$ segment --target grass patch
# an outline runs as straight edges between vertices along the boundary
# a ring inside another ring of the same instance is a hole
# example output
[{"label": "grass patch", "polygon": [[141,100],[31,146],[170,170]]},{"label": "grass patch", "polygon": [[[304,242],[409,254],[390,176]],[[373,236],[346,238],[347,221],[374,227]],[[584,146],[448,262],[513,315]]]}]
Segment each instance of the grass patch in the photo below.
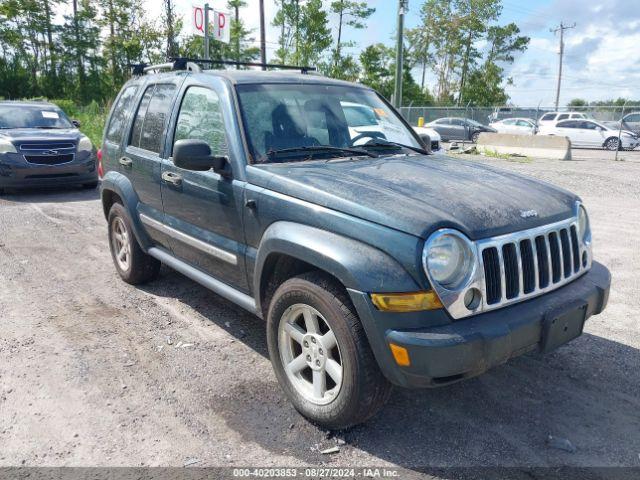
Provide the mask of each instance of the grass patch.
[{"label": "grass patch", "polygon": [[78,120],[81,125],[80,130],[89,137],[96,148],[101,146],[104,127],[109,110],[109,106],[105,105],[101,105],[94,101],[88,105],[84,106],[77,105],[72,101],[64,99],[49,100],[60,107],[71,119]]},{"label": "grass patch", "polygon": [[518,163],[531,163],[532,159],[528,157],[524,156],[504,153],[499,153],[495,150],[488,149],[484,148],[480,153],[487,157],[496,158]]}]

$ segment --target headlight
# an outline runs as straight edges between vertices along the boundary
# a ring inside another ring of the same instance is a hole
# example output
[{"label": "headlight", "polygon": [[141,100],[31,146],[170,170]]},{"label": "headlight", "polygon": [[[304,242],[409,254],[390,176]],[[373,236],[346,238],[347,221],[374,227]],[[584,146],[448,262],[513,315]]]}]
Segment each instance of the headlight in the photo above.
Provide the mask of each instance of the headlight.
[{"label": "headlight", "polygon": [[17,151],[15,147],[10,141],[4,140],[0,140],[0,154],[9,153],[17,153]]},{"label": "headlight", "polygon": [[88,137],[84,136],[82,136],[78,144],[78,152],[82,152],[84,151],[88,152],[92,152],[93,148],[92,142],[91,141]]},{"label": "headlight", "polygon": [[579,211],[578,222],[578,226],[579,234],[581,241],[585,244],[589,244],[591,240],[591,236],[589,220],[586,210],[583,206],[580,206]]},{"label": "headlight", "polygon": [[473,272],[475,264],[474,254],[469,241],[461,234],[452,230],[436,232],[427,242],[423,254],[423,264],[431,278],[443,287],[450,290],[456,290],[465,284]]}]

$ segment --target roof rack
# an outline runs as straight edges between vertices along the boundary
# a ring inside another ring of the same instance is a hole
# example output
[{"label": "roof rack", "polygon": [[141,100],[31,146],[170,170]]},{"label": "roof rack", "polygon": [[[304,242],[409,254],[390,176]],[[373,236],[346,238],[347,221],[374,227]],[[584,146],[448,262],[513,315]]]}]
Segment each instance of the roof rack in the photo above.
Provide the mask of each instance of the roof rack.
[{"label": "roof rack", "polygon": [[305,74],[309,72],[315,72],[317,68],[308,66],[299,66],[274,64],[255,62],[242,62],[227,60],[211,60],[194,58],[174,57],[170,59],[176,63],[180,62],[187,63],[217,65],[239,66],[254,67],[260,67],[264,69],[296,70],[298,70]]},{"label": "roof rack", "polygon": [[202,70],[199,64],[259,67],[265,69],[298,70],[304,74],[317,71],[315,67],[274,64],[254,62],[241,62],[226,60],[211,60],[194,58],[178,57],[171,57],[168,62],[160,64],[151,65],[146,63],[134,64],[129,65],[132,70],[132,75],[137,76],[144,75],[150,71],[169,70],[185,70],[199,72]]},{"label": "roof rack", "polygon": [[141,76],[151,71],[168,70],[185,70],[197,72],[201,72],[201,68],[195,63],[188,61],[188,59],[169,59],[173,61],[160,64],[151,65],[146,63],[134,64],[127,65],[132,69],[132,76]]}]

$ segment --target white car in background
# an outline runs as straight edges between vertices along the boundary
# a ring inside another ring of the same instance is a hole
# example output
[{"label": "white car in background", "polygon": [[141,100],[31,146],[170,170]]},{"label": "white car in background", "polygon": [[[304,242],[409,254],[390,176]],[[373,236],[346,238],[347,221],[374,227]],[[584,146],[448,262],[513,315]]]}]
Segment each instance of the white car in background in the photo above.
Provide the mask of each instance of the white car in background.
[{"label": "white car in background", "polygon": [[495,129],[499,133],[523,135],[535,135],[537,131],[537,127],[534,120],[526,118],[509,118],[490,123],[489,126]]},{"label": "white car in background", "polygon": [[412,126],[413,130],[419,135],[428,135],[430,139],[431,152],[439,152],[442,148],[442,143],[441,138],[438,132],[431,128],[426,127]]},{"label": "white car in background", "polygon": [[[619,147],[619,130],[604,125],[592,120],[563,120],[554,125],[546,125],[539,128],[539,135],[551,135],[568,137],[573,147],[597,147],[616,151]],[[637,147],[640,141],[634,133],[629,131],[623,130],[620,134],[620,139],[622,143],[622,148],[626,150],[631,150]]]},{"label": "white car in background", "polygon": [[544,125],[552,125],[560,121],[567,120],[586,119],[590,118],[582,112],[568,111],[570,112],[551,112],[543,114],[538,121],[538,126],[540,127]]},{"label": "white car in background", "polygon": [[[345,115],[349,129],[350,135],[352,139],[365,132],[376,132],[380,133],[382,138],[383,129],[380,125],[380,119],[377,113],[370,107],[358,103],[348,102],[341,102],[341,106]],[[433,129],[424,127],[413,127],[418,135],[425,134],[430,137],[431,145],[431,151],[436,152],[441,150],[441,139],[439,134]],[[361,141],[356,139],[355,146],[371,140],[369,138],[364,138]]]}]

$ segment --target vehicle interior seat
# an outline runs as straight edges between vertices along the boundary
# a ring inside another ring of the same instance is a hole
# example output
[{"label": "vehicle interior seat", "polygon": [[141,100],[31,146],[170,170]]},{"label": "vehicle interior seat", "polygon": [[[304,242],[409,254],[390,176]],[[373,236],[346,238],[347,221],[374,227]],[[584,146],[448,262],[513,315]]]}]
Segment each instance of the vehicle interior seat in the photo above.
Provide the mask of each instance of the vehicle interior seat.
[{"label": "vehicle interior seat", "polygon": [[303,118],[299,115],[295,114],[290,107],[285,104],[281,103],[272,110],[272,132],[265,132],[265,145],[266,151],[276,150],[299,147],[319,145],[320,144],[316,138],[307,135],[306,128]]}]

